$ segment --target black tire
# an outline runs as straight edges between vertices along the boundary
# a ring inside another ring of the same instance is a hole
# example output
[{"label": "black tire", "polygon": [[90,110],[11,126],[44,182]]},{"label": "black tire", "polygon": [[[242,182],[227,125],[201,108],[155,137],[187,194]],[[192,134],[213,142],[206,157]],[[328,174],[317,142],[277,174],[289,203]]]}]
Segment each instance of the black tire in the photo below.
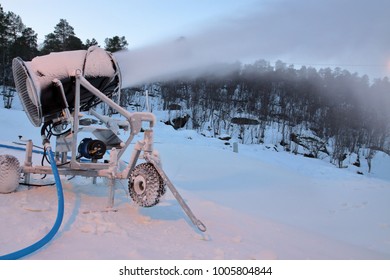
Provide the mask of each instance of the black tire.
[{"label": "black tire", "polygon": [[163,180],[155,168],[151,163],[141,163],[134,168],[130,175],[128,186],[129,186],[129,192],[130,196],[135,203],[140,206],[145,207],[151,207],[159,203],[160,199],[166,192],[166,187]]}]

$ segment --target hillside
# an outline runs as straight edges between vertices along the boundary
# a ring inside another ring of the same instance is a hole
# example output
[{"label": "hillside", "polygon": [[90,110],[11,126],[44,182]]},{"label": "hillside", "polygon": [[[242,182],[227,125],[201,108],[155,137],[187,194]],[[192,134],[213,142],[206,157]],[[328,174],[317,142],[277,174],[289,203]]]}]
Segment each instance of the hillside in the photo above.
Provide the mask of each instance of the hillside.
[{"label": "hillside", "polygon": [[[105,181],[99,178],[95,186],[89,178],[62,178],[65,196],[65,217],[59,232],[51,243],[26,259],[390,259],[390,210],[388,202],[390,198],[390,181],[379,167],[389,170],[390,162],[386,156],[377,154],[373,166],[378,166],[371,174],[359,175],[352,169],[340,169],[326,161],[293,155],[266,145],[239,145],[239,153],[233,153],[231,147],[221,140],[202,136],[192,130],[175,130],[159,121],[155,129],[155,145],[161,155],[164,169],[199,219],[207,226],[207,233],[201,233],[193,227],[169,191],[159,205],[151,208],[139,208],[131,202],[128,195],[126,181],[118,182],[114,211],[106,211],[108,187]],[[16,193],[0,195],[0,224],[5,225],[0,234],[0,256],[30,244],[45,234],[53,224],[56,213],[56,194],[54,187],[42,187],[29,189],[21,186]],[[30,138],[40,145],[39,128],[33,128],[22,111],[0,109],[1,144],[14,145],[13,141]],[[23,163],[25,153],[0,147],[0,154],[12,153]],[[39,182],[53,182],[51,177],[40,180],[41,176],[33,176]],[[34,155],[34,164],[40,164],[41,155]],[[164,112],[156,112],[159,118],[166,116]]]}]

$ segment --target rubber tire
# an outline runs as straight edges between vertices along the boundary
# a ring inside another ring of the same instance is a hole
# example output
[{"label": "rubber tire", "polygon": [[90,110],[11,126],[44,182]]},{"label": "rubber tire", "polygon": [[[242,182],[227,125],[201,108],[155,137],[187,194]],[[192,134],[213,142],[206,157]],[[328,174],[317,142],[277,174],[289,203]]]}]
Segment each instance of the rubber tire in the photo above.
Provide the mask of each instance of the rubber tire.
[{"label": "rubber tire", "polygon": [[150,207],[154,206],[159,203],[160,199],[166,192],[166,187],[163,180],[155,168],[151,163],[141,163],[134,168],[130,175],[128,186],[129,186],[129,193],[132,200],[138,205],[142,207]]}]

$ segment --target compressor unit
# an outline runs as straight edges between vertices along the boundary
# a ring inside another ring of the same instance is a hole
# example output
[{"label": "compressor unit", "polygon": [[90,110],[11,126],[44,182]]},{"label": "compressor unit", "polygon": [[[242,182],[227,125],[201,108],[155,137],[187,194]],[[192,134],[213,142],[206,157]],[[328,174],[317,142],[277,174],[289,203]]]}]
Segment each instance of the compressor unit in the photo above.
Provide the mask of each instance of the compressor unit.
[{"label": "compressor unit", "polygon": [[[19,58],[15,58],[12,65],[15,85],[25,112],[33,125],[41,128],[42,141],[44,145],[50,145],[51,139],[55,138],[55,163],[60,175],[82,176],[95,178],[104,177],[108,179],[109,192],[108,197],[108,207],[114,207],[115,180],[128,179],[129,194],[132,200],[137,204],[143,207],[151,207],[157,204],[168,188],[177,200],[186,214],[195,226],[201,231],[206,231],[205,225],[197,219],[162,169],[159,158],[153,147],[153,130],[156,120],[154,115],[149,112],[129,112],[112,100],[120,94],[121,82],[121,76],[119,66],[112,54],[98,47],[94,46],[86,50],[59,52],[37,57],[27,62]],[[49,166],[33,165],[32,160],[33,145],[32,141],[27,141],[25,160],[19,169],[24,175],[25,184],[30,184],[31,174],[53,174],[53,170]],[[121,115],[124,119],[116,119],[98,113],[94,108],[102,102]],[[100,121],[100,125],[83,125],[82,114],[87,114],[96,118]],[[133,144],[130,159],[122,160],[124,153]],[[143,132],[143,139],[132,144],[134,137]],[[124,141],[118,136],[121,131],[126,131],[128,136]],[[109,159],[103,158],[109,152]],[[142,157],[142,163],[138,162]]]}]

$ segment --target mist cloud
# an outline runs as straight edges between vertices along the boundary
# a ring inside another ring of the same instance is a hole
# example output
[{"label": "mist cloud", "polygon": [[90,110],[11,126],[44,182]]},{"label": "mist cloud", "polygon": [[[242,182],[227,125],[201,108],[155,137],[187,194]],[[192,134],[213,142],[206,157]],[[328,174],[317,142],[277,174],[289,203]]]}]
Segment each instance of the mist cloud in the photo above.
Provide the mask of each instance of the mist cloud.
[{"label": "mist cloud", "polygon": [[190,34],[179,34],[175,41],[170,37],[165,41],[147,47],[120,52],[115,54],[122,71],[124,87],[164,79],[174,79],[185,73],[190,74],[192,70],[194,75],[211,70],[212,65],[220,63],[231,63],[237,61],[253,61],[257,59],[265,59],[271,62],[280,59],[286,62],[298,65],[315,66],[328,65],[332,68],[339,66],[352,72],[357,71],[360,75],[367,74],[373,78],[389,75],[389,68],[385,66],[390,62],[390,34],[388,30],[389,22],[390,1],[384,0],[371,1],[357,0],[297,1],[289,0],[275,0],[271,1],[258,1],[256,6],[248,7],[247,11],[238,11],[236,15],[220,19],[215,19],[208,26]]}]

